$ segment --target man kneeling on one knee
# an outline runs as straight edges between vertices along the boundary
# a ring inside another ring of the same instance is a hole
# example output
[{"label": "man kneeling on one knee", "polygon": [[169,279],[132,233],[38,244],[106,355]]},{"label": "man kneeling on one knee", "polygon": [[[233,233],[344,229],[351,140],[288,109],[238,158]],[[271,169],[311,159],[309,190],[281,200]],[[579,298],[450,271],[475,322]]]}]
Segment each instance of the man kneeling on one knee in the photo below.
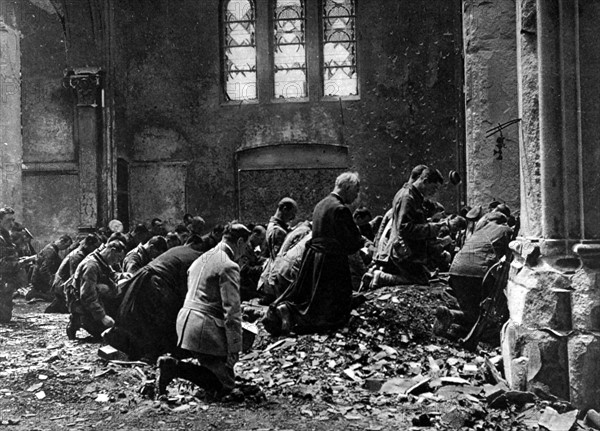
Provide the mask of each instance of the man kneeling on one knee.
[{"label": "man kneeling on one knee", "polygon": [[75,339],[77,330],[81,327],[94,337],[99,338],[104,330],[114,325],[114,320],[110,315],[116,312],[116,302],[117,291],[114,274],[111,266],[119,263],[124,259],[125,244],[117,240],[112,240],[105,247],[90,254],[79,264],[72,279],[67,282],[65,288],[70,315],[70,319],[67,329],[67,335],[69,339]]},{"label": "man kneeling on one knee", "polygon": [[188,380],[215,395],[222,396],[231,392],[235,385],[234,366],[238,359],[242,346],[241,308],[240,299],[240,269],[236,261],[243,251],[250,232],[243,224],[232,222],[225,227],[222,240],[217,246],[200,256],[191,266],[188,272],[188,290],[184,304],[178,315],[177,322],[178,347],[183,350],[183,356],[192,356],[200,362],[200,366],[168,356],[161,356],[158,361],[159,370],[158,387],[159,394],[164,394],[171,380],[178,377]]}]

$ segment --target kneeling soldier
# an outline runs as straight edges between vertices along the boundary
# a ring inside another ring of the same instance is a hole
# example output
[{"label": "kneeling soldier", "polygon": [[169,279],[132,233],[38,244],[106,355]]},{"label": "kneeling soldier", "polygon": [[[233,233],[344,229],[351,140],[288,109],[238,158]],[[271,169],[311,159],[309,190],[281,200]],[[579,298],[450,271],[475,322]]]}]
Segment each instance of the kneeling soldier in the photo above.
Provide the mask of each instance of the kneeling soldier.
[{"label": "kneeling soldier", "polygon": [[75,339],[77,330],[82,327],[95,338],[99,338],[104,330],[114,325],[114,320],[110,315],[117,311],[114,302],[117,295],[117,291],[114,274],[111,265],[120,263],[124,258],[125,245],[120,241],[110,241],[104,248],[92,253],[85,258],[77,268],[71,282],[65,286],[69,310],[71,314],[69,323],[67,327],[67,335],[69,339]]}]

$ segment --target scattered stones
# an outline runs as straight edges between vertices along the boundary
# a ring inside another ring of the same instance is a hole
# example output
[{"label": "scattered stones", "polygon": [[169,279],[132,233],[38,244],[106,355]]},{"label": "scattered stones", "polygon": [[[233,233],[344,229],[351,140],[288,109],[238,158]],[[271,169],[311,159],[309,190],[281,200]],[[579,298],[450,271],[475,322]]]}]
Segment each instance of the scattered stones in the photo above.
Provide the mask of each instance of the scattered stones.
[{"label": "scattered stones", "polygon": [[586,414],[584,421],[585,424],[596,429],[600,429],[600,415],[596,410],[592,409],[590,409]]},{"label": "scattered stones", "polygon": [[122,358],[121,354],[118,350],[113,347],[109,345],[101,346],[98,350],[98,356],[103,359],[107,361],[114,360]]},{"label": "scattered stones", "polygon": [[564,414],[560,414],[551,407],[546,407],[539,421],[539,427],[548,431],[570,431],[576,423],[577,419],[578,410],[573,410]]},{"label": "scattered stones", "polygon": [[[261,329],[256,336],[252,350],[245,354],[236,366],[239,388],[253,385],[254,391],[242,390],[245,399],[233,404],[232,412],[251,406],[251,410],[292,408],[314,429],[314,422],[337,421],[360,430],[407,429],[411,426],[443,428],[449,424],[478,425],[473,429],[487,429],[484,424],[491,424],[498,429],[509,429],[512,424],[539,419],[540,408],[534,408],[532,415],[517,420],[522,404],[505,402],[512,409],[496,410],[487,403],[510,391],[501,382],[503,365],[497,350],[484,347],[474,354],[446,341],[439,343],[431,332],[433,310],[440,302],[442,288],[418,289],[391,287],[366,293],[370,300],[356,310],[348,327],[336,333],[298,336],[273,339]],[[53,340],[45,343],[53,349],[38,347],[36,337],[32,335],[28,347],[2,361],[2,372],[20,376],[24,383],[14,390],[0,389],[0,399],[12,404],[8,398],[26,394],[34,412],[37,406],[58,403],[70,407],[45,416],[54,418],[47,428],[71,425],[81,430],[102,423],[102,418],[145,417],[158,413],[168,425],[168,415],[194,416],[226,408],[229,404],[208,399],[207,395],[189,382],[178,380],[171,384],[168,397],[155,401],[156,369],[140,362],[108,359],[98,354],[98,345],[66,341],[59,345]],[[53,403],[41,403],[32,396],[43,388]],[[386,294],[398,300],[376,301],[377,296]],[[87,419],[74,406],[86,406]],[[49,354],[59,356],[53,364],[46,362]],[[265,425],[268,429],[284,429],[285,425],[277,427]],[[559,413],[565,411],[551,403]],[[40,375],[48,376],[47,380],[39,380]],[[28,418],[21,414],[22,422]]]}]

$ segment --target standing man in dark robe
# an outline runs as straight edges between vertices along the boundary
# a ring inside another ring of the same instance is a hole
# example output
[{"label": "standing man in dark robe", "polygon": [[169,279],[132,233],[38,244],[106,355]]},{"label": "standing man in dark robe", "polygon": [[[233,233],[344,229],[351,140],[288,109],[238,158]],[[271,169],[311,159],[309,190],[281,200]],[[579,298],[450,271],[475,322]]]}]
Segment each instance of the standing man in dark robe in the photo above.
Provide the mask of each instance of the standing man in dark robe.
[{"label": "standing man in dark robe", "polygon": [[203,243],[200,237],[196,239],[200,242],[171,248],[145,266],[120,287],[123,297],[116,320],[116,324],[104,337],[104,341],[126,354],[132,359],[143,359],[152,364],[162,353],[173,352],[176,346],[177,339],[175,325],[178,312],[183,304],[187,289],[187,272],[190,266],[203,252]]},{"label": "standing man in dark robe", "polygon": [[70,236],[66,235],[62,235],[59,239],[47,245],[38,253],[35,265],[34,264],[31,281],[32,287],[26,296],[26,300],[30,300],[35,298],[39,298],[50,301],[54,298],[51,289],[55,275],[62,261],[62,259],[59,253],[72,245],[72,240]]},{"label": "standing man in dark robe", "polygon": [[352,287],[348,256],[358,251],[364,243],[363,239],[348,207],[358,196],[360,185],[358,173],[346,172],[337,177],[333,192],[317,204],[313,213],[312,238],[307,244],[298,278],[272,305],[263,322],[267,330],[274,335],[292,331],[298,333],[308,333],[340,328],[346,324],[349,318],[352,304]]}]

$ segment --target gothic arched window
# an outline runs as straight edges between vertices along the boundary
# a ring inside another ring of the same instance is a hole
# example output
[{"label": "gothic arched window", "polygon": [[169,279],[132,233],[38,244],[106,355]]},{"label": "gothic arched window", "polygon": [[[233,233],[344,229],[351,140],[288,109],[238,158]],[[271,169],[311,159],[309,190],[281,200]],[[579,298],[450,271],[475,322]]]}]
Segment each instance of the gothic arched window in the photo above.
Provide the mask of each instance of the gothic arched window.
[{"label": "gothic arched window", "polygon": [[307,83],[306,41],[305,37],[306,19],[304,0],[275,0],[273,23],[274,29],[273,54],[274,98],[302,98],[307,96]]},{"label": "gothic arched window", "polygon": [[357,70],[357,0],[222,0],[222,68],[224,101],[253,101],[263,103],[322,101],[345,99],[356,100],[359,94],[359,84]]},{"label": "gothic arched window", "polygon": [[252,0],[229,0],[224,2],[223,12],[224,16],[223,23],[223,65],[225,100],[252,100],[257,99],[257,54],[255,29],[256,25],[256,18],[254,4]]},{"label": "gothic arched window", "polygon": [[349,96],[358,94],[358,87],[356,53],[356,33],[355,24],[356,16],[354,0],[323,0],[323,15],[322,19],[323,35],[323,44],[322,48],[323,62],[322,70],[323,74],[323,96]]}]

